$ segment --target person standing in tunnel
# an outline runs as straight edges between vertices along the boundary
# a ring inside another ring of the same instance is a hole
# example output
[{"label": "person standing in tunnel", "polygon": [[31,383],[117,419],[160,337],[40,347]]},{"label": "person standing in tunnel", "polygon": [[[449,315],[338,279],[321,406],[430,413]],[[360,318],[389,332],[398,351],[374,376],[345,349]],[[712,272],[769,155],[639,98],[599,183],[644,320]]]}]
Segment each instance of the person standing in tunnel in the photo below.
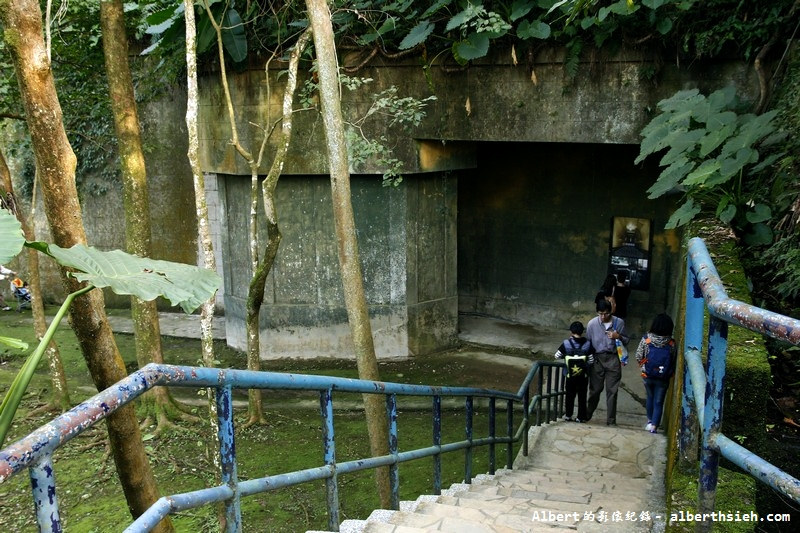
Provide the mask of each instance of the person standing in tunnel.
[{"label": "person standing in tunnel", "polygon": [[629,338],[626,333],[624,320],[613,316],[611,310],[611,303],[605,300],[599,300],[596,305],[597,316],[590,320],[586,329],[586,336],[594,348],[595,352],[595,361],[590,369],[589,390],[587,405],[587,420],[591,419],[598,405],[601,392],[606,389],[607,425],[616,426],[617,395],[622,375],[622,364],[617,353],[616,341],[620,340],[622,344],[627,346]]}]

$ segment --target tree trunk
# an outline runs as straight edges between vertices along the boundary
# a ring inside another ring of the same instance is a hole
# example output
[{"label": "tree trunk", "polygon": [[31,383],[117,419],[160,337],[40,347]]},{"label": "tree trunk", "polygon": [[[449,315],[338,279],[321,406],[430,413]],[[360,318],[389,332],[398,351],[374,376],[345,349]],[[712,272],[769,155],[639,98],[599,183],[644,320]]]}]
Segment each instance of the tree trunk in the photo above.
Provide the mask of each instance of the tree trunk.
[{"label": "tree trunk", "polygon": [[[311,32],[307,30],[302,33],[290,55],[287,79],[283,99],[280,136],[277,143],[278,147],[274,156],[268,175],[262,182],[261,187],[267,230],[267,242],[262,260],[254,265],[254,274],[249,287],[247,307],[248,349],[248,369],[260,371],[260,327],[258,319],[263,302],[266,280],[274,264],[282,237],[278,223],[277,209],[275,203],[275,191],[283,168],[291,137],[293,114],[293,101],[297,86],[297,76],[300,58],[311,39]],[[260,394],[250,396],[249,408],[250,414],[249,424],[263,421],[263,414],[260,391],[252,391]],[[265,136],[262,143],[262,153],[268,139],[268,130],[265,128]],[[257,207],[254,203],[251,207],[251,215],[255,218]],[[252,252],[258,255],[257,240]],[[253,170],[255,172],[260,161],[260,156]],[[270,76],[266,68],[266,77]],[[257,193],[252,199],[257,200]],[[257,235],[253,228],[253,236]]]},{"label": "tree trunk", "polygon": [[[210,270],[217,271],[210,228],[204,178],[199,162],[198,109],[199,96],[197,76],[196,45],[196,27],[193,0],[184,0],[184,7],[187,77],[187,103],[186,120],[188,140],[187,156],[193,177],[198,236],[202,252],[201,256],[202,266]],[[203,303],[201,310],[201,344],[203,365],[210,368],[215,366],[213,334],[213,319],[215,307],[215,295]],[[214,464],[214,478],[215,484],[221,483],[221,472],[219,432],[216,403],[214,396],[214,389],[208,387],[207,392],[209,415],[208,423],[211,427],[215,449],[210,451]],[[220,531],[226,530],[227,522],[223,504],[217,504],[217,513]]]},{"label": "tree trunk", "polygon": [[[316,50],[319,81],[319,92],[330,167],[333,208],[338,248],[338,253],[346,306],[354,345],[359,377],[368,380],[379,380],[379,375],[364,289],[351,199],[349,167],[341,106],[336,53],[330,13],[325,0],[306,0]],[[388,420],[383,396],[366,394],[364,399],[372,456],[388,455]],[[390,494],[388,468],[376,469],[376,478],[382,505],[387,508],[390,504]]]},{"label": "tree trunk", "polygon": [[[31,0],[9,0],[0,12],[6,46],[12,57],[25,109],[37,167],[41,181],[46,214],[56,245],[66,248],[87,242],[75,182],[76,159],[64,129],[61,109],[43,39],[42,16],[38,2]],[[160,497],[146,456],[133,405],[129,405],[113,413],[106,421],[112,454],[131,514],[137,518]],[[71,323],[97,389],[105,389],[126,376],[125,368],[106,316],[101,291],[95,290],[76,298],[69,311]],[[68,292],[74,292],[82,286],[62,268],[62,279]],[[159,531],[172,531],[171,521],[163,520],[159,527]]]},{"label": "tree trunk", "polygon": [[[111,104],[118,143],[124,192],[124,207],[126,226],[126,246],[128,253],[144,257],[152,257],[150,210],[145,161],[142,148],[137,108],[128,60],[128,46],[122,0],[104,0],[99,3],[104,52]],[[137,361],[140,368],[151,362],[163,363],[160,328],[157,308],[155,300],[145,301],[133,296],[131,304]],[[159,426],[166,421],[165,415],[171,402],[168,390],[164,387],[157,387],[142,399],[142,403],[153,403],[147,407],[155,411]]]},{"label": "tree trunk", "polygon": [[[35,332],[37,339],[42,340],[47,330],[39,272],[38,251],[28,247],[27,254],[28,271],[26,279],[29,285],[31,293],[31,307]],[[51,398],[49,407],[55,408],[63,412],[68,410],[71,406],[64,369],[58,348],[55,342],[51,340],[46,350],[52,386]],[[15,215],[21,224],[24,236],[29,241],[36,241],[32,223],[35,200],[36,183],[34,183],[34,194],[30,219],[26,217],[14,194],[10,172],[2,152],[0,152],[0,193],[4,196],[2,200]]]}]

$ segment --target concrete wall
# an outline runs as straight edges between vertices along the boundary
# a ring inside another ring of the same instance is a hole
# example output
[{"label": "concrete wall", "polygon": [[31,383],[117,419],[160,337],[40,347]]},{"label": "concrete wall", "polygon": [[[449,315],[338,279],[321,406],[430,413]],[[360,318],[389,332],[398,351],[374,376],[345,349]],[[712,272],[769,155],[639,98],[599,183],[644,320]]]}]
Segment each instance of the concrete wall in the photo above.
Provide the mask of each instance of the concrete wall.
[{"label": "concrete wall", "polygon": [[[520,62],[514,66],[510,50],[502,50],[461,70],[436,63],[425,73],[417,60],[402,62],[375,61],[355,75],[374,80],[357,91],[343,91],[343,112],[350,121],[362,117],[371,103],[371,95],[396,85],[400,95],[425,98],[434,94],[438,99],[427,106],[427,119],[410,133],[379,120],[368,119],[364,124],[367,134],[386,135],[410,173],[444,169],[428,167],[420,149],[420,139],[447,144],[458,141],[564,142],[568,143],[639,144],[639,130],[651,119],[657,102],[681,89],[698,87],[708,92],[734,83],[744,98],[754,98],[759,88],[755,71],[739,62],[695,62],[687,66],[672,65],[655,56],[633,52],[614,57],[595,57],[583,61],[574,80],[565,75],[562,51],[544,49],[529,57],[522,50],[516,51]],[[239,135],[244,146],[251,148],[259,145],[262,131],[257,125],[270,124],[280,116],[284,79],[276,74],[286,66],[275,65],[268,87],[263,70],[244,71],[230,76],[230,88],[240,126]],[[218,78],[201,78],[200,137],[204,170],[234,175],[249,175],[248,167],[229,144],[230,130]],[[326,174],[322,123],[317,112],[296,113],[292,143],[284,170],[286,174]],[[352,170],[358,173],[383,173],[382,167],[374,160]],[[271,161],[266,157],[261,170],[265,175]],[[451,163],[448,168],[468,168],[472,165]]]},{"label": "concrete wall", "polygon": [[[566,77],[560,50],[541,50],[533,53],[518,49],[516,66],[509,49],[459,70],[436,64],[425,73],[417,61],[385,63],[378,60],[357,74],[374,80],[361,91],[345,92],[343,107],[350,120],[365,115],[375,93],[396,84],[402,96],[437,97],[420,127],[408,132],[373,118],[363,124],[368,135],[384,135],[405,165],[405,181],[398,189],[380,187],[381,164],[371,160],[352,169],[354,200],[366,285],[380,354],[387,356],[429,353],[455,343],[457,312],[485,313],[515,321],[559,327],[592,311],[591,300],[606,271],[611,216],[646,217],[654,222],[653,276],[649,290],[633,292],[631,316],[645,322],[670,300],[672,271],[682,263],[674,236],[661,231],[673,200],[648,201],[644,192],[658,173],[652,166],[633,166],[640,128],[651,118],[656,102],[680,89],[699,87],[707,92],[734,83],[745,99],[757,92],[755,72],[741,63],[673,65],[642,54],[590,58],[579,65],[575,79]],[[278,263],[270,278],[262,330],[264,355],[342,355],[350,352],[334,242],[322,125],[317,112],[296,113],[293,137],[278,194],[283,241]],[[230,344],[243,348],[244,298],[250,271],[244,218],[249,169],[229,144],[231,134],[217,76],[201,78],[200,132],[202,169],[218,179],[218,219]],[[185,96],[179,89],[142,110],[152,206],[154,257],[195,264],[197,251],[193,182],[186,158]],[[277,75],[285,65],[275,65],[266,80],[262,69],[229,74],[242,144],[256,152],[263,126],[278,119],[285,78]],[[103,248],[124,248],[121,191],[101,197],[83,197],[84,217],[90,244]],[[271,162],[269,146],[260,172],[265,174]],[[110,303],[124,305],[128,299],[109,297]],[[355,63],[345,56],[342,65]]]},{"label": "concrete wall", "polygon": [[[453,346],[457,337],[457,299],[455,263],[455,185],[453,180],[439,175],[425,175],[406,181],[399,187],[383,187],[379,176],[354,176],[351,186],[366,297],[369,303],[376,353],[381,357],[399,357],[430,352]],[[339,270],[329,180],[322,176],[291,176],[280,179],[276,194],[282,239],[276,263],[267,281],[265,300],[261,315],[262,353],[265,357],[353,357],[353,352]],[[246,347],[244,321],[247,289],[251,274],[247,229],[249,180],[239,176],[220,176],[220,193],[227,206],[223,250],[226,291],[226,322],[228,343],[242,350]]]}]

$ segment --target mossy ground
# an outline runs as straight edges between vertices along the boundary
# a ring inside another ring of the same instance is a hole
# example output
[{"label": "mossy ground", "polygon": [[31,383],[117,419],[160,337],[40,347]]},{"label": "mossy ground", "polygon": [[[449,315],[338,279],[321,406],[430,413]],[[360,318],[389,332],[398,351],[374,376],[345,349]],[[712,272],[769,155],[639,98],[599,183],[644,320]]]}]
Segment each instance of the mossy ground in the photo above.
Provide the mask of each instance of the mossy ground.
[{"label": "mossy ground", "polygon": [[[247,407],[236,408],[236,445],[240,480],[249,479],[322,465],[321,428],[317,393],[266,393],[264,402],[267,425],[243,428]],[[67,532],[101,532],[122,530],[131,521],[107,448],[105,429],[100,423],[58,450],[55,455],[55,469],[62,519]],[[175,429],[156,437],[152,427],[143,428],[147,451],[162,494],[166,495],[212,486],[214,444],[209,423],[193,424],[181,422]],[[243,498],[243,531],[293,532],[327,528],[327,514],[324,482],[319,481]],[[381,378],[387,381],[474,386],[516,391],[524,376],[524,370],[457,357],[452,353],[380,365]],[[369,456],[363,412],[357,408],[361,396],[341,394],[334,395],[337,462]],[[0,485],[0,531],[36,531],[27,475],[21,474]],[[0,346],[0,396],[7,389],[15,373],[36,343],[30,323],[29,311],[0,313],[0,335],[25,339],[31,346],[25,353]],[[339,476],[340,518],[364,518],[379,505],[371,471]],[[65,325],[57,335],[73,405],[96,392],[72,331]],[[50,385],[46,363],[42,362],[29,388],[7,443],[52,419],[55,413],[29,415],[48,398]],[[400,397],[398,429],[400,450],[429,446],[432,438],[430,411]],[[285,360],[265,363],[265,370],[358,377],[354,361],[315,360],[311,361]],[[431,458],[400,465],[400,499],[414,499],[418,494],[431,492],[433,475]],[[163,337],[163,349],[167,363],[197,365],[201,353],[199,340]],[[205,506],[174,516],[177,531],[193,532],[218,530],[215,509]],[[442,442],[463,441],[465,423],[461,410],[443,409]],[[443,456],[442,474],[443,488],[464,478],[464,454],[457,452]],[[214,347],[221,367],[245,368],[245,356],[218,341]],[[117,343],[129,370],[136,367],[132,335],[117,334]],[[202,398],[182,388],[173,392],[194,406],[199,417],[207,417]],[[474,453],[473,475],[488,471],[488,451],[484,447]],[[486,436],[488,424],[485,409],[477,407],[474,423],[476,436]],[[506,425],[504,414],[498,411],[496,426],[499,433]],[[498,466],[505,454],[505,448],[497,450]],[[245,394],[237,395],[244,405]]]},{"label": "mossy ground", "polygon": [[[718,472],[718,479],[715,506],[715,511],[734,515],[738,512],[743,515],[755,510],[755,501],[746,495],[755,495],[757,481],[748,475],[721,467]],[[697,513],[698,480],[697,473],[687,475],[676,470],[672,475],[671,498],[668,509],[669,515],[678,515],[682,511],[686,513]],[[714,531],[729,533],[743,533],[755,531],[757,523],[745,521],[719,521],[714,523]],[[695,523],[674,521],[669,524],[668,530],[672,533],[691,533],[695,531]]]}]

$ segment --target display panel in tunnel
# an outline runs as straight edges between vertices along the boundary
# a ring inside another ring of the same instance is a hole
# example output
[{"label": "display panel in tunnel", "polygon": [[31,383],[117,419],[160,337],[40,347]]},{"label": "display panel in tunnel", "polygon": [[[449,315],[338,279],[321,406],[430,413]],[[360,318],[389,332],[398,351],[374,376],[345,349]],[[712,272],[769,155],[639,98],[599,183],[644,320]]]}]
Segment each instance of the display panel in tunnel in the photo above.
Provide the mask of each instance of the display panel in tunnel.
[{"label": "display panel in tunnel", "polygon": [[631,289],[640,290],[648,290],[650,281],[651,222],[649,219],[626,217],[613,217],[609,258],[609,272],[617,275],[618,279],[627,281]]}]

